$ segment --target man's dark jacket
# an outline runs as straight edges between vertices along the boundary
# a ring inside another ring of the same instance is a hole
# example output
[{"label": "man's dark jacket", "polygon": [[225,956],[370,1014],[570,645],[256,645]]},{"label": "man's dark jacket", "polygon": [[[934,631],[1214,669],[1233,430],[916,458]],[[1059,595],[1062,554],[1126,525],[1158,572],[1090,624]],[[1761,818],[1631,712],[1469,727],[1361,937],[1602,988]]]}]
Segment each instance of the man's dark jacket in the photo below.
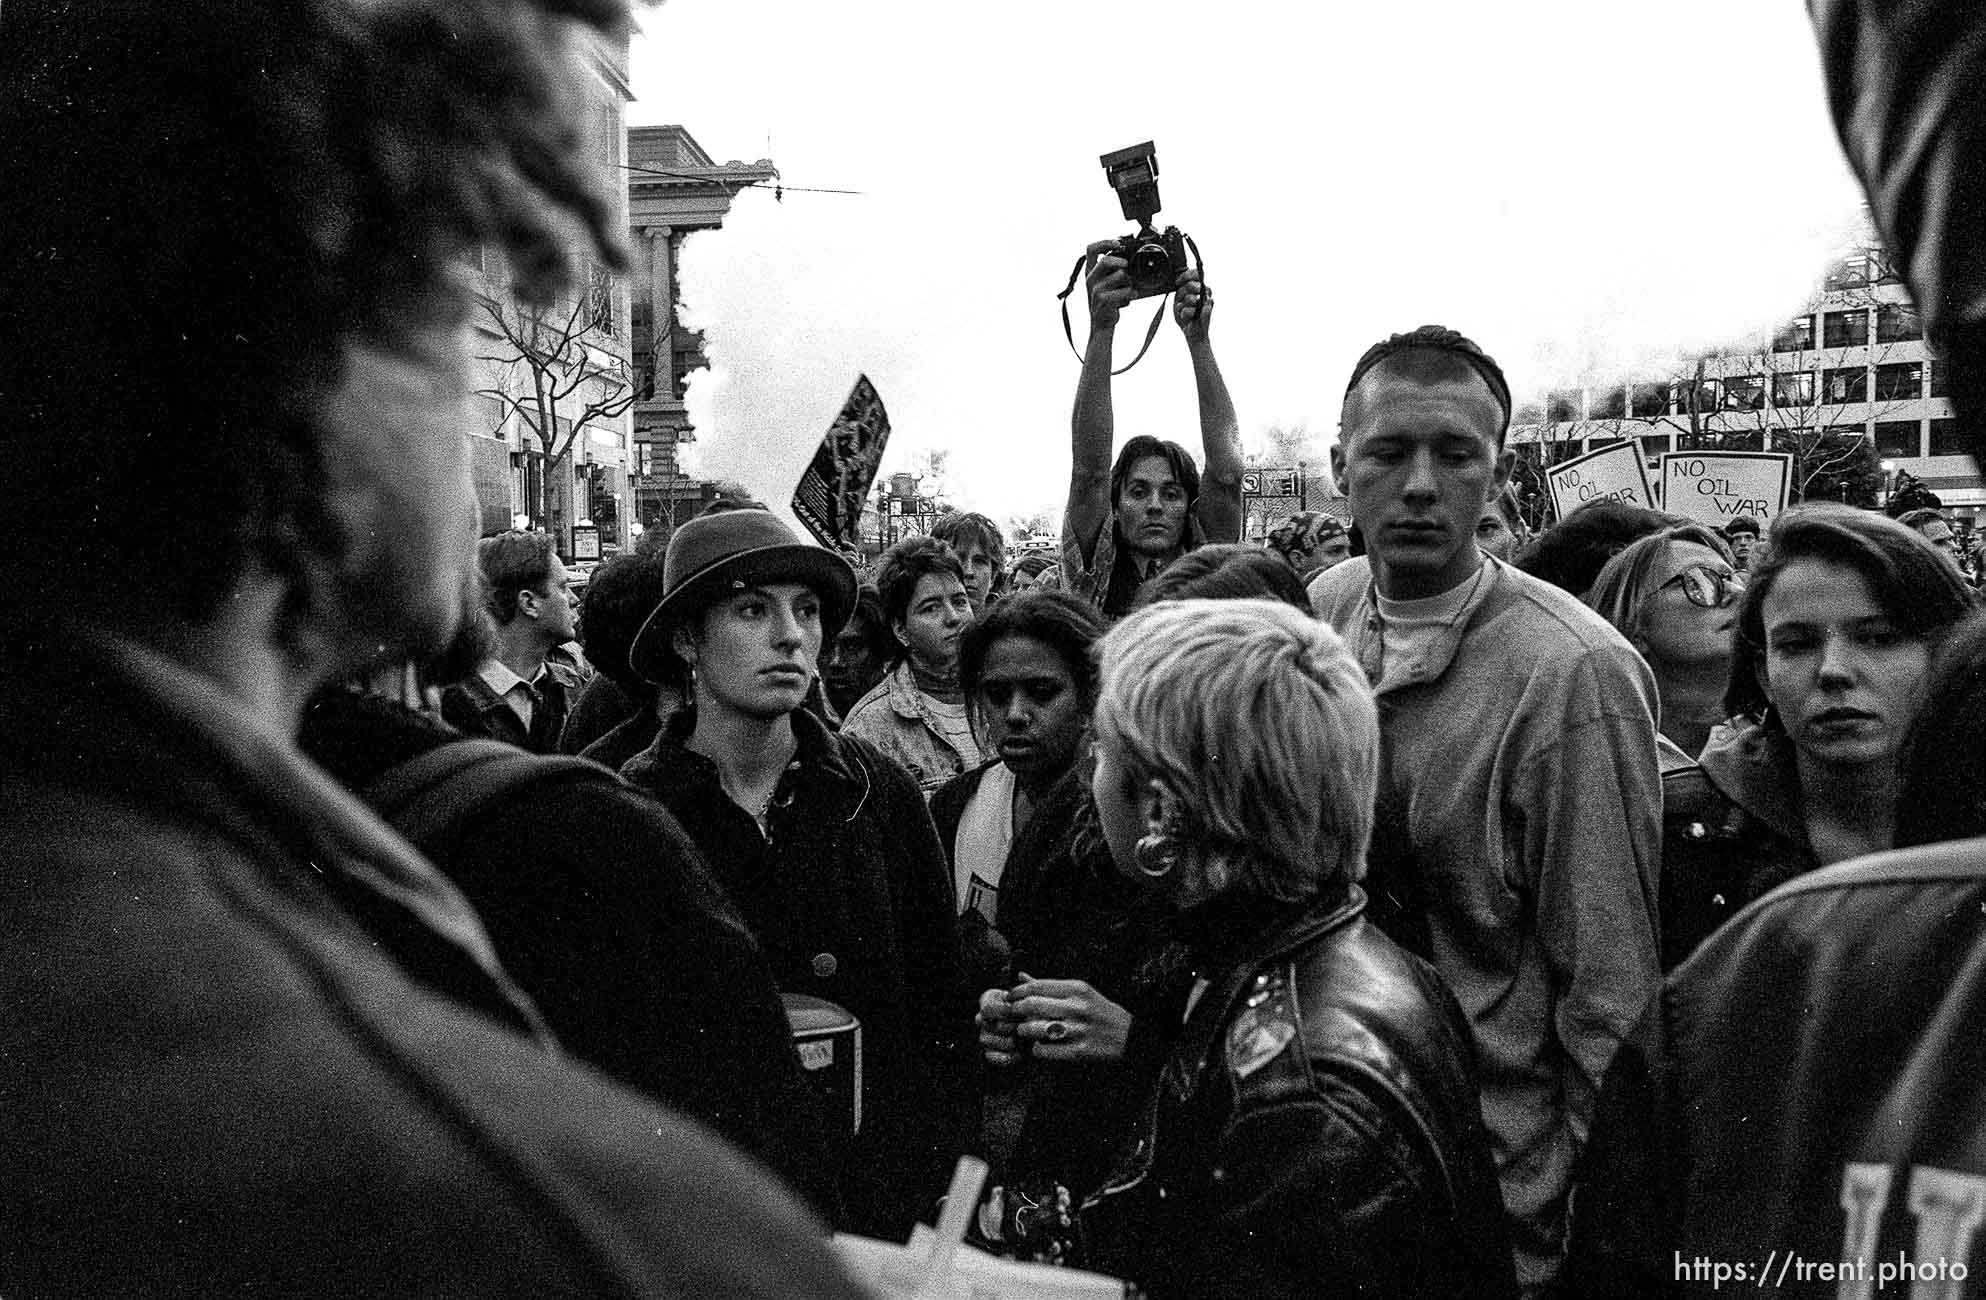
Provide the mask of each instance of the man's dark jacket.
[{"label": "man's dark jacket", "polygon": [[680,821],[761,942],[781,991],[822,997],[855,1015],[862,1024],[862,1127],[844,1167],[842,1189],[850,1227],[902,1241],[918,1217],[930,1217],[973,1130],[971,997],[962,986],[949,876],[922,795],[907,773],[863,741],[833,734],[804,707],[791,715],[800,746],[769,807],[769,835],[724,792],[713,762],[683,747],[692,715],[679,715],[622,773],[634,784],[658,796]]},{"label": "man's dark jacket", "polygon": [[1974,1280],[1939,1295],[1979,1295],[1986,1273],[1986,1104],[1986,839],[1881,854],[1813,872],[1775,890],[1719,929],[1670,978],[1609,1072],[1578,1186],[1570,1278],[1576,1295],[1728,1295],[1733,1279],[1690,1269],[1697,1260],[1746,1266],[1745,1287],[1793,1295],[1850,1294],[1811,1265],[1866,1259],[1871,1287],[1879,1264],[1963,1265]]},{"label": "man's dark jacket", "polygon": [[1219,899],[1181,918],[1206,988],[1188,1015],[1160,1078],[1152,1136],[1119,1173],[1120,1192],[1096,1196],[1082,1218],[1095,1233],[1095,1267],[1136,1280],[1152,1297],[1289,1297],[1334,1294],[1399,1298],[1512,1296],[1517,1288],[1500,1193],[1478,1104],[1471,1034],[1453,997],[1430,965],[1406,952],[1365,920],[1363,891],[1341,884],[1307,905]]},{"label": "man's dark jacket", "polygon": [[404,843],[219,686],[104,634],[77,630],[6,643],[9,682],[0,702],[0,1034],[0,1294],[32,1295],[638,1295],[788,1294],[795,1288],[848,1295],[812,1221],[764,1175],[703,1130],[556,1053],[457,893]]}]

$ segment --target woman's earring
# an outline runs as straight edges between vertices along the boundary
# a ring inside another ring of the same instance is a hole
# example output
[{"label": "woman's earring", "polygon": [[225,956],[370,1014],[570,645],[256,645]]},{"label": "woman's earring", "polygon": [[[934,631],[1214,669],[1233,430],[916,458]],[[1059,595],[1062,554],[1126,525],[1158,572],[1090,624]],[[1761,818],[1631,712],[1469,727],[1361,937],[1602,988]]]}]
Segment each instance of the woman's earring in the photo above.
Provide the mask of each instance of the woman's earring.
[{"label": "woman's earring", "polygon": [[1161,784],[1154,780],[1151,785],[1153,797],[1151,807],[1147,814],[1148,832],[1135,843],[1134,850],[1135,865],[1141,874],[1152,879],[1165,878],[1178,866],[1182,855],[1182,846],[1177,837],[1177,819],[1168,808],[1169,802]]}]

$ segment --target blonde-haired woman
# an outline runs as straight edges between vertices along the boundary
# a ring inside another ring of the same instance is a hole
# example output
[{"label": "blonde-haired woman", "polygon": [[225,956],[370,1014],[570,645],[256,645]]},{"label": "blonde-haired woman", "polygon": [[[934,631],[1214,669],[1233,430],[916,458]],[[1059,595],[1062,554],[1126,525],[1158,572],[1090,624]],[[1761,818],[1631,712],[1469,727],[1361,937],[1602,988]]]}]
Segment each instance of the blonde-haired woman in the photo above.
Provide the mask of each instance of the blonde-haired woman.
[{"label": "blonde-haired woman", "polygon": [[1467,1025],[1434,971],[1363,921],[1359,881],[1371,828],[1379,737],[1372,692],[1353,657],[1332,630],[1285,604],[1263,600],[1197,600],[1163,603],[1132,614],[1102,642],[1094,797],[1114,861],[1176,911],[1200,979],[1160,1081],[1152,1128],[1109,1191],[1091,1199],[1082,1217],[1094,1265],[1133,1279],[1151,1295],[1313,1295],[1326,1278],[1349,1293],[1406,1297],[1507,1295],[1515,1290],[1497,1186],[1480,1118]]}]

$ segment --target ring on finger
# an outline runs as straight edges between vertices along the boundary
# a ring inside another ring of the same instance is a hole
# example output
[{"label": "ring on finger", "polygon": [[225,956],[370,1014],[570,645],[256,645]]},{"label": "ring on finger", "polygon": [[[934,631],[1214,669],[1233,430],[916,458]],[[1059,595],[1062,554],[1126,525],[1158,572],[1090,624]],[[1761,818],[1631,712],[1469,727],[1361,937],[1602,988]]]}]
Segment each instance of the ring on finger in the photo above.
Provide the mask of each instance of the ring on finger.
[{"label": "ring on finger", "polygon": [[1049,1022],[1044,1032],[1044,1037],[1050,1042],[1060,1042],[1068,1036],[1069,1028],[1065,1022],[1057,1020]]}]

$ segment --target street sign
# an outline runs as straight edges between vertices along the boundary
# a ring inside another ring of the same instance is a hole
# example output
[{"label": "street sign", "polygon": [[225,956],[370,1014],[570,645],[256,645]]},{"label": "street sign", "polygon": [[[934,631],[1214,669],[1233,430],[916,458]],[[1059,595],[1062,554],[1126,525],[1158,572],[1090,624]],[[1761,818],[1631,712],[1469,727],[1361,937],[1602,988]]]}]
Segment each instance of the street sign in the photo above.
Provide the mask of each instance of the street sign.
[{"label": "street sign", "polygon": [[1654,506],[1653,494],[1638,445],[1630,441],[1610,445],[1548,469],[1546,475],[1556,517],[1562,520],[1582,505],[1594,500],[1611,499],[1643,506]]},{"label": "street sign", "polygon": [[1792,457],[1784,453],[1735,452],[1679,452],[1660,456],[1665,510],[1720,530],[1738,516],[1750,516],[1764,523],[1786,508],[1790,482]]}]

